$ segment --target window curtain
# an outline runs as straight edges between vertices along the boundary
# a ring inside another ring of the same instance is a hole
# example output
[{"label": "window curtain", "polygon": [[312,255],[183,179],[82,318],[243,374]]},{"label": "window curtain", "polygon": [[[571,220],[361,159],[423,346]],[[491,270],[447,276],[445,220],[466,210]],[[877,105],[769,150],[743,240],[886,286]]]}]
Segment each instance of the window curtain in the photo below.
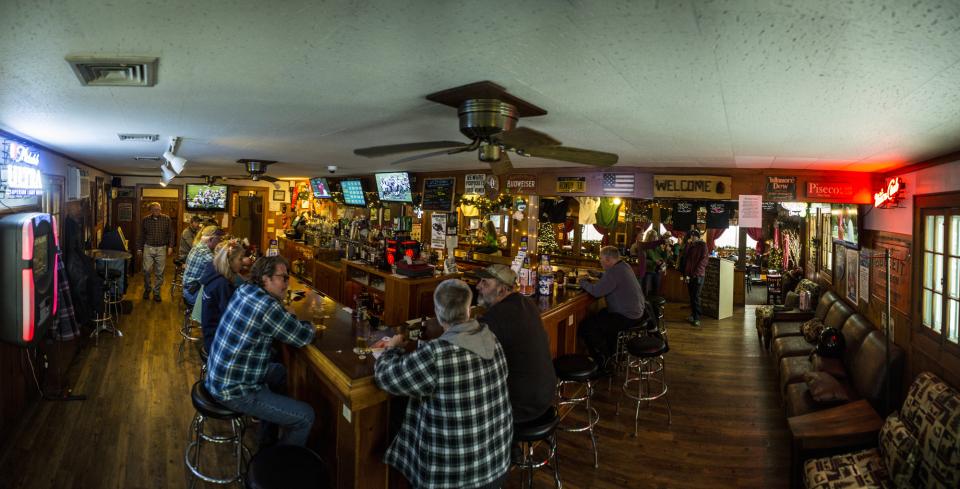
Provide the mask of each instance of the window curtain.
[{"label": "window curtain", "polygon": [[712,252],[716,247],[715,242],[728,228],[712,228],[706,230],[707,243],[707,247],[708,253]]}]

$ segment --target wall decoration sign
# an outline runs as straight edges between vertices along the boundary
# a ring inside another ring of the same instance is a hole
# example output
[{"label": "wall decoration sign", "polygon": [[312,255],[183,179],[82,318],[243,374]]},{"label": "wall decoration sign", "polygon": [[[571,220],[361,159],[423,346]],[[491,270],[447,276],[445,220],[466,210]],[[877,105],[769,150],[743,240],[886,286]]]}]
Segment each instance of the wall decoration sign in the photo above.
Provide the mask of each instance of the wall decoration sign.
[{"label": "wall decoration sign", "polygon": [[731,199],[732,178],[727,176],[679,175],[654,175],[654,198],[694,198],[717,199]]},{"label": "wall decoration sign", "polygon": [[859,255],[858,250],[850,248],[846,248],[845,254],[846,264],[846,277],[845,286],[846,296],[853,304],[857,304],[857,296],[858,273]]},{"label": "wall decoration sign", "polygon": [[875,242],[874,257],[871,261],[872,274],[870,292],[874,301],[885,305],[886,299],[886,265],[883,255],[886,250],[890,250],[891,259],[890,270],[891,307],[906,316],[910,310],[911,280],[910,264],[912,259],[910,250],[911,246],[909,242],[878,236]]},{"label": "wall decoration sign", "polygon": [[758,195],[739,195],[739,226],[745,228],[758,228],[762,227],[762,196]]},{"label": "wall decoration sign", "polygon": [[422,202],[422,209],[432,211],[451,212],[453,209],[453,204],[456,178],[452,177],[446,178],[428,178],[424,179],[424,184]]},{"label": "wall decoration sign", "polygon": [[42,182],[43,178],[39,167],[40,161],[40,156],[39,152],[29,147],[13,141],[5,141],[2,146],[2,155],[0,155],[0,197],[9,198],[18,198],[38,195],[42,194],[43,189]]},{"label": "wall decoration sign", "polygon": [[870,282],[870,258],[871,250],[865,248],[861,249],[859,263],[859,299],[864,302],[869,302]]},{"label": "wall decoration sign", "polygon": [[854,185],[847,183],[807,181],[806,197],[811,198],[819,198],[835,200],[853,199],[855,192]]},{"label": "wall decoration sign", "polygon": [[679,201],[675,203],[672,215],[674,230],[686,233],[690,228],[696,224],[696,215],[699,205],[698,203],[686,201]]},{"label": "wall decoration sign", "polygon": [[485,192],[485,188],[486,174],[465,174],[465,188],[464,193],[470,195],[483,195]]},{"label": "wall decoration sign", "polygon": [[566,176],[558,176],[556,184],[556,191],[559,193],[586,193],[586,177]]},{"label": "wall decoration sign", "polygon": [[900,177],[895,177],[890,179],[885,187],[878,192],[874,194],[874,206],[878,208],[885,208],[896,207],[899,202],[904,196],[905,185],[902,181]]},{"label": "wall decoration sign", "polygon": [[725,202],[714,202],[707,204],[706,227],[708,229],[725,229],[729,228],[730,212]]},{"label": "wall decoration sign", "polygon": [[535,193],[537,188],[537,176],[532,174],[512,174],[507,177],[506,188],[507,192],[515,194],[522,194]]},{"label": "wall decoration sign", "polygon": [[117,212],[118,220],[122,222],[131,222],[133,219],[133,203],[119,203]]},{"label": "wall decoration sign", "polygon": [[838,291],[843,291],[843,284],[846,277],[845,272],[846,257],[845,252],[846,248],[844,243],[834,242],[834,252],[832,256],[833,262],[833,286]]},{"label": "wall decoration sign", "polygon": [[602,173],[602,189],[604,193],[625,194],[632,194],[635,188],[636,178],[634,174],[618,173]]},{"label": "wall decoration sign", "polygon": [[431,249],[441,249],[445,248],[447,216],[445,213],[435,213],[431,215]]},{"label": "wall decoration sign", "polygon": [[767,181],[765,198],[769,201],[796,201],[796,186],[797,180],[795,176],[784,177],[780,176],[768,176]]}]

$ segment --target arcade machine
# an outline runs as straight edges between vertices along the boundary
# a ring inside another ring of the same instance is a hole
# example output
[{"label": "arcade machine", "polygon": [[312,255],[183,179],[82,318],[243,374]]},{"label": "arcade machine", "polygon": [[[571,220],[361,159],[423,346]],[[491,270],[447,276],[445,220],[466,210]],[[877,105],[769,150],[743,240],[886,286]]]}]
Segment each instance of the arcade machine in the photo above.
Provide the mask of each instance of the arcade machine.
[{"label": "arcade machine", "polygon": [[37,213],[18,213],[0,218],[0,283],[14,285],[0,288],[0,341],[20,346],[31,346],[42,340],[51,325],[57,309],[57,259],[56,251],[58,244],[55,222],[49,214]]}]

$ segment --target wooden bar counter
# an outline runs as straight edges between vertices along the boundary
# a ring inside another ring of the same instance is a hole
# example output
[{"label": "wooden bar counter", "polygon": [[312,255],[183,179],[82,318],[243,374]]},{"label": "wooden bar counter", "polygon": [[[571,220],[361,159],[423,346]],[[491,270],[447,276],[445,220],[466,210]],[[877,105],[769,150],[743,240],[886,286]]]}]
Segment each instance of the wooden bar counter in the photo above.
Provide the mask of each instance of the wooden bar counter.
[{"label": "wooden bar counter", "polygon": [[[284,362],[287,367],[290,395],[314,406],[316,418],[308,445],[330,463],[335,485],[339,488],[370,488],[407,487],[406,481],[395,471],[382,462],[385,451],[393,437],[406,402],[404,398],[393,398],[378,388],[373,380],[374,366],[373,354],[362,360],[352,351],[355,345],[355,327],[348,309],[341,304],[298,283],[291,283],[291,290],[306,292],[301,299],[292,301],[288,307],[301,319],[322,326],[312,344],[302,348],[283,347]],[[554,357],[576,351],[576,326],[596,301],[587,294],[573,290],[563,291],[549,297],[533,297],[540,309],[550,341],[551,352]]]}]

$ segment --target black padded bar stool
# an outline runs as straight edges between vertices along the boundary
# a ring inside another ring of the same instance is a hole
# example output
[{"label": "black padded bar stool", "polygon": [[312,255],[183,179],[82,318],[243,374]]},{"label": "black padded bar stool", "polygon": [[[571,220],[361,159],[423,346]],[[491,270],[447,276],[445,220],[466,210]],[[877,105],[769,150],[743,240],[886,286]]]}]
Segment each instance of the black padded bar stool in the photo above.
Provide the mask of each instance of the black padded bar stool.
[{"label": "black padded bar stool", "polygon": [[612,370],[614,374],[609,377],[608,382],[608,391],[612,390],[612,384],[613,378],[622,375],[626,376],[626,370],[628,367],[629,356],[626,350],[626,345],[629,340],[639,336],[643,336],[654,333],[658,331],[656,323],[651,319],[648,313],[649,309],[649,304],[648,309],[644,311],[643,317],[634,321],[630,327],[620,330],[617,334],[616,344],[614,354],[611,360],[614,364]]},{"label": "black padded bar stool", "polygon": [[202,335],[200,326],[192,318],[192,314],[194,305],[187,302],[185,298],[182,299],[183,309],[183,321],[180,330],[181,341],[178,350],[178,355],[182,360],[183,351],[186,344],[190,343],[194,344],[202,342]]},{"label": "black padded bar stool", "polygon": [[[171,287],[171,299],[175,301],[178,297],[182,297],[182,290],[183,286],[182,283],[185,270],[185,259],[176,258],[174,261],[175,268],[170,287]],[[178,303],[181,308],[186,304],[182,301]]]},{"label": "black padded bar stool", "polygon": [[301,446],[289,445],[276,445],[259,450],[250,463],[245,481],[247,489],[323,489],[332,487],[329,482],[328,472],[322,459],[310,449]]},{"label": "black padded bar stool", "polygon": [[651,315],[656,319],[658,328],[661,335],[663,335],[666,339],[666,324],[664,318],[664,311],[667,301],[665,298],[658,296],[651,296],[646,299],[651,307]]},{"label": "black padded bar stool", "polygon": [[206,380],[207,368],[207,361],[209,355],[204,344],[201,343],[199,350],[198,349],[201,362],[200,375],[200,381],[202,382]]},{"label": "black padded bar stool", "polygon": [[[559,489],[563,486],[559,478],[557,448],[556,429],[559,423],[559,419],[556,408],[552,406],[544,414],[533,420],[514,425],[515,440],[519,443],[521,451],[521,460],[512,463],[526,473],[526,477],[521,480],[521,488],[525,487],[522,481],[526,480],[526,487],[533,488],[533,482],[534,470],[549,465],[553,467],[555,487]],[[536,444],[544,441],[548,442],[549,446],[545,457],[540,460],[536,459],[534,448]]]},{"label": "black padded bar stool", "polygon": [[[192,475],[190,487],[194,486],[197,479],[213,484],[224,485],[232,484],[242,480],[244,476],[244,468],[249,457],[248,449],[243,445],[244,426],[241,413],[233,411],[221,404],[213,398],[201,382],[196,382],[193,386],[191,391],[192,403],[196,410],[196,414],[191,423],[191,440],[185,452],[185,464]],[[223,477],[216,477],[203,472],[201,465],[201,449],[205,443],[222,444],[234,444],[234,453],[236,460],[236,469],[233,474]],[[207,434],[204,430],[205,422],[209,419],[215,419],[231,423],[231,435],[221,435]]]},{"label": "black padded bar stool", "polygon": [[624,395],[634,400],[636,404],[635,415],[635,437],[638,433],[640,408],[642,403],[646,403],[663,397],[666,402],[668,418],[668,424],[672,424],[672,413],[667,395],[668,388],[666,380],[664,354],[670,350],[666,341],[660,335],[649,335],[632,339],[627,344],[627,350],[630,358],[626,377],[624,381],[620,399],[618,399],[616,413],[619,415],[621,401]]},{"label": "black padded bar stool", "polygon": [[[583,404],[587,417],[587,423],[577,426],[558,426],[559,430],[569,432],[589,432],[591,438],[594,455],[594,468],[599,466],[597,443],[593,427],[599,422],[599,414],[590,402],[593,394],[593,381],[597,379],[599,372],[599,367],[591,357],[581,354],[562,355],[554,360],[555,371],[558,378],[557,388],[558,406],[573,404],[575,409],[578,404]],[[573,394],[574,397],[567,397],[564,387],[571,384],[575,386],[585,385],[587,391],[581,395]]]}]

